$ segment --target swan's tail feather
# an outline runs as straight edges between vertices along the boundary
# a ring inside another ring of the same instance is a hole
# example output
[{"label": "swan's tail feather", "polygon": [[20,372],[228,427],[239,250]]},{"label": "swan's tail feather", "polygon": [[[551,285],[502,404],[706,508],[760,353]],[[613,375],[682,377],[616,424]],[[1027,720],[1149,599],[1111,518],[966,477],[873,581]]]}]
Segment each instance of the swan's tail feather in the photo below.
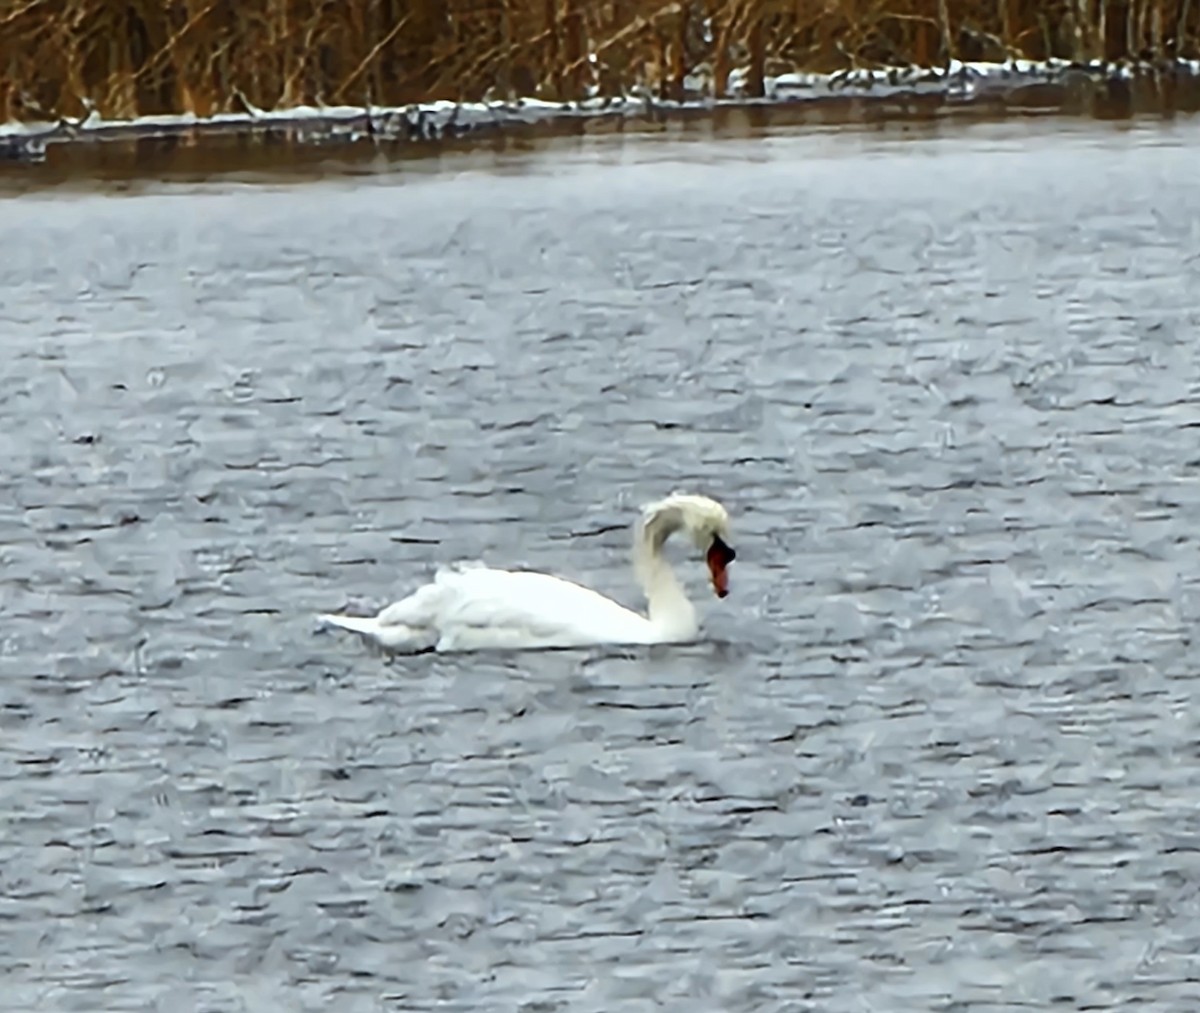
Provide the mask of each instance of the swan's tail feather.
[{"label": "swan's tail feather", "polygon": [[359,635],[384,649],[392,651],[411,651],[416,652],[427,650],[431,645],[429,630],[397,623],[383,623],[376,617],[360,617],[330,614],[322,614],[317,618],[321,623],[339,628]]},{"label": "swan's tail feather", "polygon": [[330,614],[323,614],[318,617],[320,622],[376,639],[379,634],[379,623],[375,618],[350,616]]}]

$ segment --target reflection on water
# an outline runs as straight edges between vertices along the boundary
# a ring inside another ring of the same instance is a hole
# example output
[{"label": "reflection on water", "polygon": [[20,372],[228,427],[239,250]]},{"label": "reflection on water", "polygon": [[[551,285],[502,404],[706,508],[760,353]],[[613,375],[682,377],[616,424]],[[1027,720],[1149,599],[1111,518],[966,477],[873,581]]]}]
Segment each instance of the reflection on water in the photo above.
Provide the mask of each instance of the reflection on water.
[{"label": "reflection on water", "polygon": [[[197,164],[124,200],[76,186],[5,201],[0,316],[9,362],[0,375],[2,631],[0,638],[0,863],[5,879],[0,957],[13,1009],[620,1009],[833,1010],[1192,1005],[1195,757],[1196,467],[1200,245],[1195,123],[1013,121],[800,132],[772,125],[739,137],[579,138],[479,155],[445,150],[420,163],[335,161],[294,176],[261,165],[208,180]],[[678,487],[700,488],[730,504],[739,546],[733,595],[715,603],[690,567],[710,639],[690,648],[383,660],[313,629],[315,612],[378,606],[426,578],[437,561],[468,557],[555,570],[633,603],[625,528],[637,503]]]},{"label": "reflection on water", "polygon": [[[967,101],[944,95],[893,95],[856,92],[781,104],[722,105],[540,121],[497,122],[474,130],[467,136],[413,141],[331,135],[322,142],[319,129],[310,124],[292,128],[282,127],[254,135],[214,132],[49,145],[45,163],[0,162],[0,192],[73,184],[145,185],[148,180],[196,181],[218,176],[261,183],[265,180],[307,182],[334,174],[372,175],[394,167],[409,172],[442,171],[446,163],[523,171],[530,157],[581,152],[590,160],[616,150],[640,159],[655,146],[617,143],[612,140],[659,138],[703,144],[709,158],[729,145],[713,147],[712,140],[753,142],[776,133],[857,134],[881,138],[923,139],[945,135],[958,138],[969,125],[990,132],[1003,123],[1015,139],[1044,132],[1094,134],[1097,121],[1112,121],[1120,127],[1157,132],[1165,121],[1200,110],[1200,77],[1144,75],[1134,79],[1115,77],[1099,85],[1085,76],[982,93]],[[747,157],[754,145],[741,145],[740,157]]]}]

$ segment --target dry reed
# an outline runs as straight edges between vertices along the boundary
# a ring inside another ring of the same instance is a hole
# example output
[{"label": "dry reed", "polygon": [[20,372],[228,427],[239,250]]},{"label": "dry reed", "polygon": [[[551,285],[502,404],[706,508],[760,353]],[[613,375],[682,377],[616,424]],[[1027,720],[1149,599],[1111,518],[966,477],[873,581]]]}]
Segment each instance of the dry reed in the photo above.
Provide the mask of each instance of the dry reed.
[{"label": "dry reed", "polygon": [[397,105],[440,99],[463,101],[524,96],[570,101],[590,94],[621,95],[643,89],[663,98],[727,95],[732,67],[749,68],[744,87],[751,94],[762,94],[765,77],[776,72],[943,65],[950,59],[1004,61],[1010,58],[1125,61],[1194,58],[1200,53],[1200,0],[552,0],[0,0],[0,121],[79,117],[93,107],[107,119],[176,112],[209,113],[302,105]]}]

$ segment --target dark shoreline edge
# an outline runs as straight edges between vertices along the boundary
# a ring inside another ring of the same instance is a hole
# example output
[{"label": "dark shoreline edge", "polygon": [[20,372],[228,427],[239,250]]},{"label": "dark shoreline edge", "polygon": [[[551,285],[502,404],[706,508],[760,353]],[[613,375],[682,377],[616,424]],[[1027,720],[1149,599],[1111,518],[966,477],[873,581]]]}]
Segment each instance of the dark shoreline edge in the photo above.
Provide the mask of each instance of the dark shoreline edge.
[{"label": "dark shoreline edge", "polygon": [[[764,99],[738,94],[717,100],[700,96],[671,102],[647,94],[563,104],[531,100],[488,103],[438,102],[394,108],[311,107],[266,111],[253,108],[203,119],[188,115],[149,116],[127,121],[105,121],[97,116],[53,123],[12,123],[0,125],[0,161],[42,163],[50,146],[172,138],[238,137],[287,140],[305,146],[371,139],[381,143],[434,141],[533,126],[551,126],[587,120],[703,115],[725,110],[852,106],[862,118],[874,107],[882,116],[905,113],[908,104],[919,100],[927,111],[931,102],[938,110],[993,108],[997,111],[1106,113],[1108,117],[1200,111],[1200,61],[1128,64],[1013,61],[1005,64],[953,64],[947,68],[915,68],[841,72],[830,75],[788,74],[769,79]],[[735,87],[744,79],[734,74]]]}]

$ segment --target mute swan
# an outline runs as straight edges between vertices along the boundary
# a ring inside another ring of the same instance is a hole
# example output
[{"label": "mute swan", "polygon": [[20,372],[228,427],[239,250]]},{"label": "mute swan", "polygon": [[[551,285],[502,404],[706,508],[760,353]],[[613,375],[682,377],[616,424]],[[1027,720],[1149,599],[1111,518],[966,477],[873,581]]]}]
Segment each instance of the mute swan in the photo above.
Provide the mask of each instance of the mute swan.
[{"label": "mute swan", "polygon": [[694,639],[699,629],[695,611],[663,553],[664,544],[674,532],[684,531],[704,554],[714,591],[722,599],[728,594],[728,566],[737,556],[728,543],[729,514],[719,503],[705,496],[676,493],[644,507],[634,536],[633,565],[649,606],[645,617],[579,584],[543,573],[499,570],[475,563],[439,568],[433,581],[372,617],[321,615],[322,622],[353,632],[390,651],[413,653],[430,650],[444,652],[492,649],[532,649],[608,644],[680,643]]}]

